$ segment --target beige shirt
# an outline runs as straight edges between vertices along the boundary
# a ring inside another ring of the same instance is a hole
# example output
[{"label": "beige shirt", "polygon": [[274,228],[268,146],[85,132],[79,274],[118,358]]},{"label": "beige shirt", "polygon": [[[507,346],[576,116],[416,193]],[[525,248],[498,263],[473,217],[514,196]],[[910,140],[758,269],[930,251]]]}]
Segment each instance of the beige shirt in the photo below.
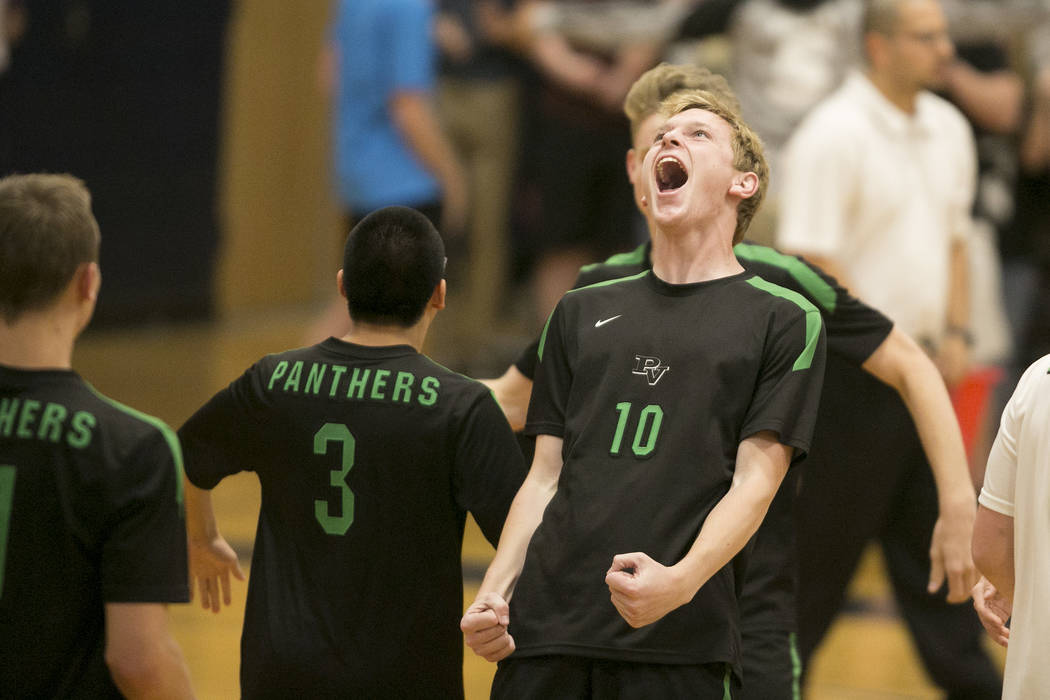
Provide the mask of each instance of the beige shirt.
[{"label": "beige shirt", "polygon": [[1050,697],[1050,600],[1050,451],[1050,354],[1031,364],[1021,379],[1003,414],[999,431],[990,454],[979,502],[991,510],[1014,518],[1015,585],[1010,639],[1006,662],[1003,697],[1022,699]]},{"label": "beige shirt", "polygon": [[885,313],[914,338],[936,345],[944,333],[947,312],[951,243],[968,239],[976,180],[976,153],[971,129],[962,114],[948,102],[926,91],[918,95],[915,114],[907,114],[888,101],[864,75],[855,71],[840,88],[808,115],[787,145],[781,176],[780,218],[775,243],[786,251],[824,255],[842,265],[853,294]]}]

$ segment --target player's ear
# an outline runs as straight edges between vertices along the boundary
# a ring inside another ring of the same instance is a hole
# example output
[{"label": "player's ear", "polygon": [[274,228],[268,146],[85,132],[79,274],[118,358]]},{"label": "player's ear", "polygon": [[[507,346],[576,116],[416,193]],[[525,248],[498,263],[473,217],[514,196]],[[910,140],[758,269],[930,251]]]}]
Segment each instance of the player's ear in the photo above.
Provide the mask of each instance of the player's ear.
[{"label": "player's ear", "polygon": [[630,182],[634,182],[636,172],[638,165],[635,148],[632,148],[627,151],[625,163],[627,175]]},{"label": "player's ear", "polygon": [[75,274],[75,282],[78,298],[85,301],[90,301],[92,304],[96,302],[100,288],[101,282],[101,272],[98,263],[94,262],[87,262],[79,265]]},{"label": "player's ear", "polygon": [[729,194],[734,194],[742,199],[746,199],[751,197],[757,193],[759,186],[759,178],[755,173],[751,172],[745,173],[738,173],[734,178],[729,190]]},{"label": "player's ear", "polygon": [[435,288],[430,299],[429,304],[439,310],[444,309],[446,304],[445,300],[447,288],[446,280],[442,279]]},{"label": "player's ear", "polygon": [[344,272],[341,268],[337,273],[337,285],[338,291],[341,297],[346,298],[346,294],[344,284]]}]

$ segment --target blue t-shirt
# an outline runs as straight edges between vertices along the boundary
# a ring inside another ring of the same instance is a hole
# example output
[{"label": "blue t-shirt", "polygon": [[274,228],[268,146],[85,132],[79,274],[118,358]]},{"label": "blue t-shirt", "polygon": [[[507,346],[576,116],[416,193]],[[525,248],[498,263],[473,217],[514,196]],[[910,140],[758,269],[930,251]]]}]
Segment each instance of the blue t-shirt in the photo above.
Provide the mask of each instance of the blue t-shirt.
[{"label": "blue t-shirt", "polygon": [[431,93],[435,82],[435,49],[431,40],[432,10],[429,0],[341,0],[330,37],[338,53],[338,85],[335,100],[335,171],[339,196],[350,209],[361,214],[383,206],[398,204],[412,206],[434,203],[440,200],[440,189],[437,182],[424,168],[405,143],[391,118],[389,104],[392,97],[402,91]]}]

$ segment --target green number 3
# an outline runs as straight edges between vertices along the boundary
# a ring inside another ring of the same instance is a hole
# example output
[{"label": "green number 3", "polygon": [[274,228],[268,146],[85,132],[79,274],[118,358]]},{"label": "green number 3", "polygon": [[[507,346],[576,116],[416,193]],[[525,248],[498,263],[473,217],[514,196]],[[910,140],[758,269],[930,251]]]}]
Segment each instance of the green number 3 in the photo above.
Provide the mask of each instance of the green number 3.
[{"label": "green number 3", "polygon": [[10,522],[12,511],[15,481],[16,471],[15,467],[7,465],[0,465],[0,597],[2,597],[7,546]]},{"label": "green number 3", "polygon": [[344,424],[327,423],[314,435],[314,455],[327,455],[329,442],[341,443],[342,450],[341,469],[330,471],[330,484],[341,490],[341,516],[333,516],[329,513],[329,501],[321,499],[315,500],[315,517],[327,534],[334,535],[344,535],[352,524],[354,516],[354,495],[346,482],[350,469],[354,466],[356,440]]}]

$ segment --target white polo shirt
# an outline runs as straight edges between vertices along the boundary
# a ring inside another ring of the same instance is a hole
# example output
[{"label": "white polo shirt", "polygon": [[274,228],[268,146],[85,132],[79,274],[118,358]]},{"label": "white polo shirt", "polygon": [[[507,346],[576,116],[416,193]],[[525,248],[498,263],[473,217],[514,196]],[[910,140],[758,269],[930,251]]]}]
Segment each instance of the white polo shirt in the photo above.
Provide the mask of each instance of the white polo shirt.
[{"label": "white polo shirt", "polygon": [[841,264],[854,294],[885,313],[914,338],[939,343],[946,323],[951,241],[968,238],[976,179],[976,155],[972,131],[959,110],[930,92],[919,93],[914,114],[908,114],[889,102],[862,72],[852,72],[843,85],[817,107],[804,120],[788,143],[782,166],[777,245],[786,251],[824,255]]},{"label": "white polo shirt", "polygon": [[1045,698],[1050,691],[1050,586],[1050,373],[1050,354],[1034,362],[1023,375],[1003,414],[999,431],[990,454],[979,502],[987,508],[1014,518],[1014,555],[1015,583],[1010,640],[1006,660],[1003,698]]}]

